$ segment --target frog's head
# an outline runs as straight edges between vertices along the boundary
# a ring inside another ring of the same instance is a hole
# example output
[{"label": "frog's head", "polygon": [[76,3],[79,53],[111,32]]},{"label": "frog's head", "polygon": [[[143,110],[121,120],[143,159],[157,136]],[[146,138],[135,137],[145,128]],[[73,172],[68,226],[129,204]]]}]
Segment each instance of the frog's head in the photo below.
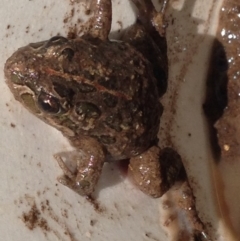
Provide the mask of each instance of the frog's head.
[{"label": "frog's head", "polygon": [[[77,113],[75,101],[76,97],[75,89],[77,89],[76,84],[72,79],[72,74],[66,74],[65,68],[71,71],[71,66],[70,62],[77,62],[75,61],[71,61],[74,57],[74,44],[72,46],[70,41],[62,37],[54,37],[50,40],[28,45],[17,50],[6,62],[4,71],[5,71],[6,82],[13,93],[15,98],[19,101],[29,110],[35,115],[47,122],[49,124],[62,126],[63,122],[72,130],[77,123],[80,113]],[[73,121],[70,120],[70,115]]]}]

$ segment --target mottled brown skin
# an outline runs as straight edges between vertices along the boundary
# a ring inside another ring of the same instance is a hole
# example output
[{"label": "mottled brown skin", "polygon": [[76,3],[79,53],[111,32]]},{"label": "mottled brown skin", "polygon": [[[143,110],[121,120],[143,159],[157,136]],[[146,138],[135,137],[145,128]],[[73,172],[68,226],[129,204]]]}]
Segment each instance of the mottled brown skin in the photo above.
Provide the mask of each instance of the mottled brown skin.
[{"label": "mottled brown skin", "polygon": [[[239,57],[240,47],[239,43],[240,39],[240,20],[239,16],[240,12],[240,4],[236,1],[223,1],[222,8],[225,10],[220,12],[218,29],[212,51],[211,67],[207,84],[208,90],[205,106],[206,113],[211,122],[210,125],[214,124],[216,131],[214,134],[218,137],[213,139],[213,143],[218,155],[217,156],[219,162],[220,160],[230,162],[238,161],[240,154],[240,124],[239,126],[240,118],[240,71],[239,73],[240,59]],[[216,147],[216,142],[220,145]]]},{"label": "mottled brown skin", "polygon": [[[221,12],[220,19],[218,34],[217,36],[219,41],[223,47],[224,51],[224,57],[221,61],[226,63],[224,69],[217,69],[223,76],[224,74],[226,79],[223,86],[224,88],[222,92],[227,95],[225,96],[219,95],[223,93],[218,93],[218,96],[221,101],[225,100],[223,114],[219,120],[215,123],[215,127],[217,130],[218,136],[218,142],[221,149],[221,154],[222,160],[230,162],[238,161],[240,154],[240,130],[239,126],[240,116],[240,98],[239,100],[240,93],[240,81],[239,74],[240,76],[239,68],[240,62],[239,55],[240,47],[239,43],[240,39],[240,34],[239,30],[240,26],[240,21],[239,17],[240,11],[240,5],[238,1],[224,1],[223,7],[226,9],[226,12]],[[216,92],[220,92],[219,90],[221,86],[219,87],[221,79],[219,78],[214,80],[217,84],[218,90],[217,88]],[[225,35],[221,34],[224,30]]]},{"label": "mottled brown skin", "polygon": [[[68,39],[58,36],[42,42],[31,44],[17,50],[7,61],[5,67],[6,82],[16,98],[20,102],[34,114],[47,123],[55,127],[63,133],[78,152],[77,158],[73,158],[76,166],[76,171],[71,171],[63,161],[61,155],[56,155],[57,160],[65,175],[59,181],[82,195],[88,195],[92,194],[100,176],[103,164],[107,161],[134,158],[143,153],[143,157],[153,156],[149,161],[144,160],[144,166],[149,162],[149,167],[147,171],[147,180],[144,185],[142,180],[135,180],[144,192],[154,197],[163,195],[160,185],[161,179],[159,168],[159,157],[160,149],[156,145],[162,108],[159,102],[159,96],[166,86],[167,68],[165,50],[158,49],[157,45],[145,31],[156,32],[155,27],[150,24],[154,19],[148,17],[149,11],[154,12],[154,17],[158,16],[152,4],[147,1],[143,1],[149,10],[145,17],[145,24],[138,24],[129,33],[129,38],[124,37],[124,42],[109,41],[108,36],[111,25],[111,1],[107,0],[95,1],[96,10],[92,22],[92,28],[84,35],[75,39]],[[149,62],[148,58],[154,54],[147,52],[143,45],[148,43],[156,55]],[[141,160],[135,168],[141,169]],[[130,169],[133,174],[134,168],[130,162]],[[137,7],[141,7],[141,1],[134,1],[139,3]]]}]

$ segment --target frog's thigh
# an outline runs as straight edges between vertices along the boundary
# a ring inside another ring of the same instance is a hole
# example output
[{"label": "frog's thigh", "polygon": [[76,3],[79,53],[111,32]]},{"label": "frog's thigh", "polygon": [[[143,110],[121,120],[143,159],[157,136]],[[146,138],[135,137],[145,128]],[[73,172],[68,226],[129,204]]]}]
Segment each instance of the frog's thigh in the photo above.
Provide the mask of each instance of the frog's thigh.
[{"label": "frog's thigh", "polygon": [[129,168],[129,173],[134,182],[135,182],[140,189],[140,190],[149,195],[153,197],[160,197],[163,193],[163,191],[161,187],[162,186],[161,169],[159,158],[160,154],[160,148],[156,146],[154,146],[150,148],[145,152],[138,156],[134,157],[130,159]]},{"label": "frog's thigh", "polygon": [[154,197],[159,197],[163,195],[167,191],[178,181],[180,181],[186,178],[186,175],[180,155],[175,151],[171,148],[165,148],[161,150],[158,146],[153,146],[146,151],[142,154],[136,157],[130,159],[129,172],[135,182],[143,192]]},{"label": "frog's thigh", "polygon": [[88,195],[92,194],[99,179],[105,159],[105,157],[101,146],[97,143],[82,142],[78,141],[77,146],[79,147],[79,151],[76,151],[56,154],[55,157],[64,174],[62,177],[58,178],[59,182],[66,186],[70,188],[81,195]]},{"label": "frog's thigh", "polygon": [[145,26],[147,29],[149,24],[154,26],[157,32],[163,37],[165,36],[165,31],[164,14],[166,10],[169,0],[163,0],[162,4],[162,8],[160,12],[157,12],[152,2],[153,1],[145,0],[133,0],[131,1],[135,4],[139,11],[139,13],[138,17],[140,20]]}]

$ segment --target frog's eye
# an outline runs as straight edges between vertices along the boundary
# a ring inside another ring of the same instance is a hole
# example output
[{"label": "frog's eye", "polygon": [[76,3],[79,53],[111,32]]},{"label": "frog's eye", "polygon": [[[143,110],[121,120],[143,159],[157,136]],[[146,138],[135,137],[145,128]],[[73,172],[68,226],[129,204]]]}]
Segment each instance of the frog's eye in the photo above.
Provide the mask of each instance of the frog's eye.
[{"label": "frog's eye", "polygon": [[42,47],[44,45],[45,41],[41,41],[43,42],[31,43],[30,42],[29,46],[34,49],[38,49]]},{"label": "frog's eye", "polygon": [[68,47],[62,50],[62,55],[68,59],[70,61],[71,61],[74,55],[74,50]]},{"label": "frog's eye", "polygon": [[56,36],[54,37],[53,37],[49,40],[47,42],[45,47],[47,47],[58,44],[62,44],[68,42],[68,39],[61,36]]},{"label": "frog's eye", "polygon": [[60,112],[61,108],[60,104],[58,99],[42,91],[38,97],[38,104],[41,109],[46,112],[50,114],[58,114]]}]

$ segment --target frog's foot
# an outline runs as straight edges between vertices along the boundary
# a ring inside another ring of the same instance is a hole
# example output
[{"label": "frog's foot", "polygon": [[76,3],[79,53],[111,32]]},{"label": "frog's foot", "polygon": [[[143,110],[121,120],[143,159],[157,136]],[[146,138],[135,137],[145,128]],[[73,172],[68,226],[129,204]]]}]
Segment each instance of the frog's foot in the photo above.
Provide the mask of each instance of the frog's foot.
[{"label": "frog's foot", "polygon": [[80,152],[79,155],[75,155],[74,160],[70,160],[75,164],[70,167],[67,163],[67,161],[64,161],[60,153],[54,156],[58,163],[64,174],[62,177],[58,177],[58,181],[62,184],[68,187],[74,191],[81,195],[90,195],[93,193],[98,181],[101,174],[102,169],[104,162],[105,157],[100,152],[100,155],[84,155]]},{"label": "frog's foot", "polygon": [[77,192],[75,182],[76,176],[76,172],[75,170],[71,170],[67,164],[65,163],[60,155],[61,154],[57,154],[55,155],[54,156],[56,160],[57,160],[58,164],[62,170],[64,174],[64,175],[57,178],[58,181],[62,184]]},{"label": "frog's foot", "polygon": [[192,229],[195,234],[195,236],[200,235],[207,237],[207,234],[205,230],[204,231],[204,226],[198,215],[195,204],[195,198],[193,194],[192,190],[188,182],[189,181],[184,181],[181,186],[180,185],[179,191],[176,195],[177,204],[179,208],[186,215],[184,215],[188,222],[190,224]]},{"label": "frog's foot", "polygon": [[133,180],[140,189],[142,191],[148,195],[156,198],[161,196],[180,178],[180,174],[183,167],[181,160],[178,154],[177,154],[170,148],[166,148],[163,150],[156,146],[153,146],[145,152],[138,156],[134,157],[130,159],[129,168],[129,173]]},{"label": "frog's foot", "polygon": [[[146,26],[150,26],[153,25],[157,32],[163,37],[165,36],[165,30],[167,26],[166,22],[165,24],[164,16],[169,0],[163,0],[162,7],[160,12],[157,12],[151,0],[133,0],[131,1],[135,4],[139,11],[138,19]],[[146,22],[150,20],[150,22],[148,23]]]},{"label": "frog's foot", "polygon": [[170,240],[175,240],[176,236],[181,238],[177,240],[203,240],[210,241],[211,240],[203,224],[198,215],[195,202],[195,198],[193,194],[192,190],[187,180],[182,181],[178,182],[162,197],[162,209],[160,209],[161,223],[163,223],[163,227],[168,236]]}]

